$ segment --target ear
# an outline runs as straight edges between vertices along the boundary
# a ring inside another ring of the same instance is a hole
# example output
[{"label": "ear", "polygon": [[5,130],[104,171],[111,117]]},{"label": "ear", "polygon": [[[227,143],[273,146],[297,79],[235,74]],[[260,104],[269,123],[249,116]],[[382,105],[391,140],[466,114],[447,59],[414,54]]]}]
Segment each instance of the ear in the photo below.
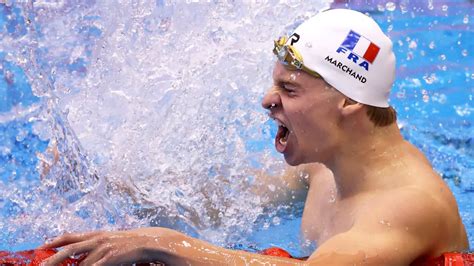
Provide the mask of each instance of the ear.
[{"label": "ear", "polygon": [[344,97],[344,98],[340,100],[338,105],[340,112],[343,117],[348,117],[361,113],[364,109],[364,105],[360,103],[356,102],[355,102]]}]

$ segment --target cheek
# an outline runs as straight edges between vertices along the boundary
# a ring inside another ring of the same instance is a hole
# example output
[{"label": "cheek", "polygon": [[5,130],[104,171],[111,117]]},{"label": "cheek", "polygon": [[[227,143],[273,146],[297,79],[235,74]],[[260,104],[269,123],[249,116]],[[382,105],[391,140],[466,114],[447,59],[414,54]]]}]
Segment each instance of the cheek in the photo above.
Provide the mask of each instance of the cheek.
[{"label": "cheek", "polygon": [[293,126],[294,126],[295,133],[302,137],[308,137],[312,139],[316,138],[321,139],[326,139],[327,135],[331,133],[333,129],[336,124],[334,114],[329,107],[322,103],[314,103],[314,104],[303,106],[305,107],[300,109],[296,112],[294,112],[294,122]]},{"label": "cheek", "polygon": [[301,109],[294,113],[293,121],[292,125],[296,134],[301,137],[310,136],[314,136],[315,134],[319,134],[320,130],[319,128],[322,126],[320,122],[323,118],[318,115],[318,113],[313,110],[309,109]]}]

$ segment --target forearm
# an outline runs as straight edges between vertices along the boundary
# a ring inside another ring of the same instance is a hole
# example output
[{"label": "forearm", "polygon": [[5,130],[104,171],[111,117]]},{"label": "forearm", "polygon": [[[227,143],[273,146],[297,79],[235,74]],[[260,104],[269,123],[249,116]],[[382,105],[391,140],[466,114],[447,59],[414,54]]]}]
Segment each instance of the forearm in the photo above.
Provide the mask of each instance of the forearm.
[{"label": "forearm", "polygon": [[173,265],[233,265],[304,265],[304,262],[299,260],[268,256],[246,252],[226,249],[212,245],[204,241],[182,235],[182,237],[175,238],[173,242],[169,243],[170,252],[166,257],[168,258],[163,262]]}]

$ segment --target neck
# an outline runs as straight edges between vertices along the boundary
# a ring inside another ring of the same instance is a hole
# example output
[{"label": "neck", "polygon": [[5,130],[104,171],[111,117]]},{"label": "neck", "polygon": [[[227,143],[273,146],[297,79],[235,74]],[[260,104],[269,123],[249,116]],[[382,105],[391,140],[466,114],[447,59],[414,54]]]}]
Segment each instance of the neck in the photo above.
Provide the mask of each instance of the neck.
[{"label": "neck", "polygon": [[332,169],[338,191],[338,196],[342,199],[347,198],[365,191],[380,189],[393,184],[393,181],[383,177],[389,174],[390,169],[387,166],[387,161],[396,162],[399,155],[401,155],[401,148],[405,143],[396,124],[390,126],[373,128],[370,130],[362,132],[352,131],[345,139],[329,161],[327,163],[328,168]]}]

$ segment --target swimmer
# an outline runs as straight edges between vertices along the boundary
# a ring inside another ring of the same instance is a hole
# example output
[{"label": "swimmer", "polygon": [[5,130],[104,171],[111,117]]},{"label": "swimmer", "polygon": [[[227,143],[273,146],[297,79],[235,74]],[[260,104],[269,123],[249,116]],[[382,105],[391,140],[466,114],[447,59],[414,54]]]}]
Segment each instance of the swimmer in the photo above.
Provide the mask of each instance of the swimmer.
[{"label": "swimmer", "polygon": [[308,174],[308,178],[290,180],[289,187],[296,191],[304,191],[307,187],[306,197],[301,229],[308,240],[316,242],[318,247],[305,261],[284,257],[274,257],[222,248],[167,228],[143,228],[127,231],[66,234],[44,245],[43,248],[64,248],[47,260],[46,265],[56,265],[67,258],[85,253],[84,265],[116,265],[129,263],[158,261],[170,265],[391,265],[405,265],[416,264],[446,252],[463,251],[469,249],[466,233],[459,214],[456,201],[448,187],[419,150],[403,139],[396,122],[396,112],[387,102],[395,77],[395,58],[390,40],[373,20],[364,14],[350,10],[336,9],[321,12],[304,22],[289,36],[275,40],[274,51],[278,59],[273,70],[273,85],[263,98],[262,105],[279,125],[275,141],[275,148],[283,154],[287,163]]}]

